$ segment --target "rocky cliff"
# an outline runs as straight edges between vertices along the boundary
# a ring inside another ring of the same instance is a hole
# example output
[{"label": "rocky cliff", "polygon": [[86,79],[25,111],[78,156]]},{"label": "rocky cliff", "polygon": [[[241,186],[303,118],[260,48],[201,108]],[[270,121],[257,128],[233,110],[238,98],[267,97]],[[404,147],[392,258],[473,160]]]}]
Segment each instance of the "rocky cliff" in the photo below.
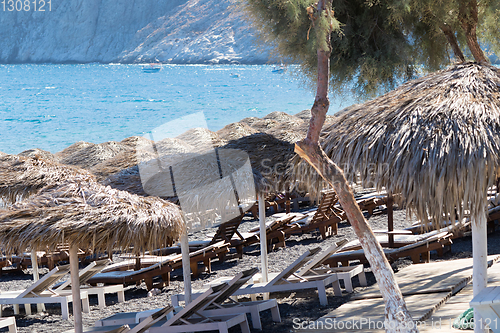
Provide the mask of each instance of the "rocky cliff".
[{"label": "rocky cliff", "polygon": [[160,61],[172,63],[242,63],[259,64],[269,62],[269,47],[257,47],[255,33],[234,0],[52,0],[50,11],[47,0],[43,12],[34,10],[33,2],[38,1],[39,8],[42,0],[31,1],[30,10],[26,6],[18,11],[21,0],[11,2],[14,7],[0,5],[0,30],[2,34],[0,41],[0,63],[35,63],[48,62],[52,63],[119,62],[131,63],[138,62],[148,62],[156,58]]}]

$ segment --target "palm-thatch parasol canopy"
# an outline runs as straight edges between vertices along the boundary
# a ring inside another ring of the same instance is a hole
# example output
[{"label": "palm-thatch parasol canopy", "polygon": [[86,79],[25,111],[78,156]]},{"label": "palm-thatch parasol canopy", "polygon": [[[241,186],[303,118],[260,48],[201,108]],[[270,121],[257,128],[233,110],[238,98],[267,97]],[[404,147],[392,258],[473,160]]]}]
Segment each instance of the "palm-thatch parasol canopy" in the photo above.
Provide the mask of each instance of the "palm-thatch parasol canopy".
[{"label": "palm-thatch parasol canopy", "polygon": [[60,164],[54,161],[36,157],[34,158],[6,154],[0,156],[0,197],[10,204],[36,193],[42,188],[48,185],[56,185],[70,179],[78,179],[93,180],[94,176],[85,170],[75,167]]},{"label": "palm-thatch parasol canopy", "polygon": [[4,250],[9,252],[30,247],[50,249],[61,243],[75,244],[83,248],[93,249],[97,251],[106,251],[113,247],[129,249],[133,245],[133,251],[137,253],[162,247],[170,244],[177,240],[185,227],[180,209],[175,205],[158,198],[150,197],[146,198],[101,185],[91,179],[76,178],[43,188],[39,193],[6,209],[0,211],[0,242]]},{"label": "palm-thatch parasol canopy", "polygon": [[220,138],[226,141],[236,140],[241,138],[245,136],[251,135],[257,133],[258,131],[246,123],[242,122],[232,123],[227,125],[218,131],[217,132]]},{"label": "palm-thatch parasol canopy", "polygon": [[257,133],[231,141],[220,148],[223,149],[236,149],[244,151],[248,154],[252,168],[263,177],[260,181],[261,184],[258,187],[261,192],[267,193],[276,191],[287,190],[286,184],[283,184],[284,176],[286,175],[287,163],[294,155],[294,147],[292,143],[278,139],[272,135],[264,133]]},{"label": "palm-thatch parasol canopy", "polygon": [[[487,202],[487,189],[495,182],[500,155],[500,71],[495,67],[470,63],[465,63],[407,82],[397,89],[361,105],[356,105],[339,117],[329,129],[329,134],[323,139],[323,148],[327,155],[344,170],[348,179],[359,180],[365,184],[379,188],[385,187],[389,193],[400,193],[407,208],[423,220],[431,216],[435,222],[463,217],[467,211],[476,216],[485,209]],[[301,179],[312,189],[316,190],[322,187],[320,178],[314,172]],[[306,174],[301,166],[295,168],[294,179]]]},{"label": "palm-thatch parasol canopy", "polygon": [[60,163],[78,166],[85,169],[89,169],[107,160],[111,159],[120,153],[130,149],[125,145],[118,142],[111,141],[98,144],[88,144],[83,142],[79,147],[78,143],[67,148],[61,152],[56,154],[60,159]]}]

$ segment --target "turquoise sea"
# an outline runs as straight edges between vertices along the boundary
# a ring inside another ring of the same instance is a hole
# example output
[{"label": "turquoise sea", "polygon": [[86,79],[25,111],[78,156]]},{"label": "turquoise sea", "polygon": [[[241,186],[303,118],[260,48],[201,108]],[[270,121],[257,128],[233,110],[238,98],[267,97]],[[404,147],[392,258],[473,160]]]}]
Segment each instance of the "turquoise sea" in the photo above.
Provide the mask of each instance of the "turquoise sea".
[{"label": "turquoise sea", "polygon": [[[132,135],[142,135],[161,125],[187,115],[196,114],[196,118],[204,117],[208,129],[215,131],[230,123],[252,116],[261,117],[273,111],[281,111],[294,114],[311,107],[314,100],[314,90],[303,83],[302,79],[292,75],[294,68],[283,74],[272,73],[272,66],[192,65],[166,65],[159,73],[143,73],[139,65],[118,65],[85,64],[81,65],[0,65],[0,151],[15,154],[27,149],[40,148],[54,153],[78,141],[98,143],[112,140],[119,141]],[[332,102],[331,114],[355,102],[344,99]],[[193,127],[199,126],[198,121]]]}]

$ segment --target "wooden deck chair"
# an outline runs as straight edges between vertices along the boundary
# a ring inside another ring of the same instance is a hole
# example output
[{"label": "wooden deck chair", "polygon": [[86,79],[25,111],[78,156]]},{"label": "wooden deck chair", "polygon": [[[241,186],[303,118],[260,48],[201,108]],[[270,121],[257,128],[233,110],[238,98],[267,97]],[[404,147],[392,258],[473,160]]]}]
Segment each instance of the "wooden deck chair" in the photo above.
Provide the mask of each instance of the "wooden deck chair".
[{"label": "wooden deck chair", "polygon": [[[274,214],[284,210],[288,213],[290,212],[291,198],[290,194],[284,193],[272,193],[267,195],[264,199],[265,207],[265,212],[269,208],[273,208]],[[259,209],[258,202],[257,200],[250,209],[252,216],[257,219],[259,218]]]},{"label": "wooden deck chair", "polygon": [[[417,242],[398,248],[383,248],[384,252],[388,260],[392,262],[400,258],[411,257],[413,263],[420,263],[422,259],[425,262],[429,262],[431,250],[441,251],[446,247],[450,246],[452,242],[450,238],[454,235],[446,230],[442,232],[432,232],[425,238]],[[362,263],[368,263],[362,249],[354,250],[336,253],[323,262],[331,267],[337,267],[340,262],[343,267],[347,267],[351,261],[359,261]]]},{"label": "wooden deck chair", "polygon": [[262,326],[260,318],[260,312],[270,309],[271,311],[273,321],[277,322],[281,322],[281,319],[278,306],[276,299],[258,301],[244,302],[240,302],[234,301],[231,297],[234,293],[244,285],[259,271],[256,267],[237,274],[232,280],[227,283],[227,287],[210,303],[202,309],[202,314],[208,316],[224,314],[250,313],[253,328],[261,330]]},{"label": "wooden deck chair", "polygon": [[323,268],[323,267],[326,260],[335,253],[341,250],[348,242],[345,238],[344,240],[339,241],[320,253],[312,260],[308,263],[296,274],[298,277],[331,274],[336,274],[339,280],[343,281],[345,289],[349,293],[353,293],[352,278],[357,275],[361,286],[367,286],[367,282],[363,264],[352,266],[343,267]]},{"label": "wooden deck chair", "polygon": [[[243,246],[245,239],[237,229],[241,223],[244,216],[242,211],[241,214],[226,222],[220,224],[215,233],[208,234],[208,238],[201,240],[193,241],[189,242],[190,251],[195,251],[222,241],[226,242],[236,249],[237,257],[241,259],[243,251]],[[174,253],[181,253],[181,249],[180,246],[171,246],[173,247],[164,248],[153,251],[153,254],[158,255],[166,255]],[[225,255],[220,255],[219,260],[223,261],[227,258]]]},{"label": "wooden deck chair", "polygon": [[[326,287],[332,285],[336,296],[341,296],[341,291],[337,276],[334,274],[330,274],[323,276],[304,277],[292,279],[287,279],[290,277],[306,263],[314,257],[320,250],[320,248],[316,248],[308,250],[296,260],[270,281],[267,283],[257,283],[244,285],[233,293],[234,296],[243,295],[252,295],[252,300],[256,300],[255,294],[263,293],[282,292],[303,290],[310,289],[317,289],[321,305],[327,305]],[[184,295],[172,295],[172,305],[177,306],[179,301],[183,300]],[[198,292],[193,291],[193,294],[200,294]]]},{"label": "wooden deck chair", "polygon": [[17,333],[17,328],[16,324],[15,317],[6,317],[4,318],[0,318],[0,328],[8,328],[9,333]]},{"label": "wooden deck chair", "polygon": [[[147,325],[144,320],[134,326],[130,324],[131,330],[123,332],[134,333],[145,332],[142,330],[136,330],[136,326],[143,326],[143,329],[147,327],[149,333],[180,332],[218,331],[222,333],[227,333],[229,328],[239,325],[243,333],[250,333],[247,317],[244,313],[229,315],[206,316],[200,312],[217,297],[228,285],[224,283],[208,289],[171,318],[165,321],[161,320],[169,312],[174,309],[170,305],[164,308],[165,314],[151,320]],[[94,327],[88,332],[107,332],[115,327],[109,326]]]},{"label": "wooden deck chair", "polygon": [[[153,279],[160,275],[163,281],[162,285],[166,283],[168,286],[170,279],[170,274],[172,270],[182,267],[182,254],[169,255],[171,256],[161,257],[147,256],[145,267],[135,271],[125,270],[111,271],[107,271],[97,274],[88,280],[89,284],[94,285],[98,283],[109,284],[121,284],[125,285],[135,284],[144,280],[149,291],[153,288]],[[198,262],[203,261],[206,268],[210,271],[211,263],[211,259],[215,258],[228,251],[229,243],[222,241],[199,250],[190,253],[190,257],[191,269],[194,276],[197,277],[199,273]],[[121,266],[127,268],[132,268],[136,266],[135,261],[129,266]]]},{"label": "wooden deck chair", "polygon": [[[220,224],[215,234],[209,243],[211,245],[221,241],[229,242],[232,245],[230,246],[236,248],[237,256],[240,260],[242,258],[243,250],[243,245],[246,239],[241,235],[237,229],[241,223],[241,222],[245,214],[241,214],[234,218],[229,221]],[[220,259],[224,262],[224,257]]]},{"label": "wooden deck chair", "polygon": [[[68,303],[73,301],[71,293],[63,295],[55,292],[49,288],[65,275],[69,273],[70,269],[69,265],[56,267],[26,289],[21,291],[9,291],[0,293],[0,306],[6,304],[14,304],[14,313],[19,315],[19,304],[24,304],[27,316],[31,314],[31,304],[56,303],[61,303],[62,319],[69,319]],[[83,306],[83,311],[88,313],[90,310],[87,292],[83,291],[81,293],[81,299]]]},{"label": "wooden deck chair", "polygon": [[[100,272],[111,263],[111,259],[104,259],[102,260],[94,261],[92,262],[79,272],[80,289],[86,291],[90,295],[97,295],[99,308],[102,309],[105,307],[105,294],[117,293],[118,297],[118,302],[123,302],[125,301],[123,284],[100,286],[99,287],[86,285],[87,281]],[[53,290],[57,293],[67,292],[71,292],[71,282],[70,279],[64,281],[53,286]]]},{"label": "wooden deck chair", "polygon": [[326,239],[326,237],[337,234],[338,230],[338,223],[346,219],[345,212],[335,206],[338,201],[337,195],[333,189],[323,192],[321,200],[316,211],[312,217],[296,222],[299,228],[294,228],[286,229],[284,233],[291,234],[299,232],[305,233],[314,230],[319,229],[322,239]]},{"label": "wooden deck chair", "polygon": [[[286,246],[285,242],[285,238],[286,234],[283,230],[288,228],[288,223],[293,220],[294,216],[290,215],[283,218],[274,220],[270,223],[266,225],[266,229],[267,249],[269,253],[276,248]],[[256,243],[260,243],[260,231],[258,226],[248,232],[239,234],[245,239],[243,245],[244,247],[252,245]]]},{"label": "wooden deck chair", "polygon": [[242,313],[238,314],[210,316],[203,315],[202,310],[221,294],[228,285],[224,283],[210,288],[205,292],[171,318],[161,325],[154,326],[149,329],[149,333],[178,332],[194,332],[215,330],[227,333],[229,328],[234,326],[239,325],[243,333],[250,333],[249,327],[246,314]]},{"label": "wooden deck chair", "polygon": [[[274,321],[280,322],[281,318],[276,300],[271,300],[252,302],[234,302],[230,297],[234,292],[251,279],[254,274],[258,272],[258,268],[253,268],[237,274],[220,292],[218,296],[212,299],[212,301],[199,310],[202,315],[209,317],[220,315],[236,314],[243,313],[250,313],[254,328],[261,329],[260,312],[266,310],[270,309]],[[96,322],[95,326],[103,326],[129,324],[133,324],[139,322],[156,310],[150,310],[141,312],[122,313],[114,315]]]}]

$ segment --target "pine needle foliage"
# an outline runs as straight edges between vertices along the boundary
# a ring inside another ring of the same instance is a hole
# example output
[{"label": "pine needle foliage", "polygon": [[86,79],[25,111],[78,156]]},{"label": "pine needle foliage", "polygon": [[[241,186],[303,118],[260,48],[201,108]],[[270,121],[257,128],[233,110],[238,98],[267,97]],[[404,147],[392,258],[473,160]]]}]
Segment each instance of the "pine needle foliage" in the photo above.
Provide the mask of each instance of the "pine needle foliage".
[{"label": "pine needle foliage", "polygon": [[[481,45],[496,53],[500,51],[500,32],[497,25],[500,20],[500,2],[492,0],[482,1],[466,0],[331,0],[330,4],[334,14],[330,22],[333,28],[330,38],[331,46],[331,86],[334,93],[353,93],[359,97],[368,98],[393,89],[400,84],[423,73],[445,68],[456,59],[448,38],[453,38],[465,57],[470,59],[473,55],[469,51],[463,23],[472,21],[471,7],[476,5],[478,10],[477,37]],[[307,9],[315,6],[315,0],[238,0],[243,4],[255,26],[259,29],[262,37],[276,46],[276,52],[292,62],[300,64],[300,70],[314,82],[317,71],[317,43],[320,38],[313,32],[318,22],[311,19]]]}]

